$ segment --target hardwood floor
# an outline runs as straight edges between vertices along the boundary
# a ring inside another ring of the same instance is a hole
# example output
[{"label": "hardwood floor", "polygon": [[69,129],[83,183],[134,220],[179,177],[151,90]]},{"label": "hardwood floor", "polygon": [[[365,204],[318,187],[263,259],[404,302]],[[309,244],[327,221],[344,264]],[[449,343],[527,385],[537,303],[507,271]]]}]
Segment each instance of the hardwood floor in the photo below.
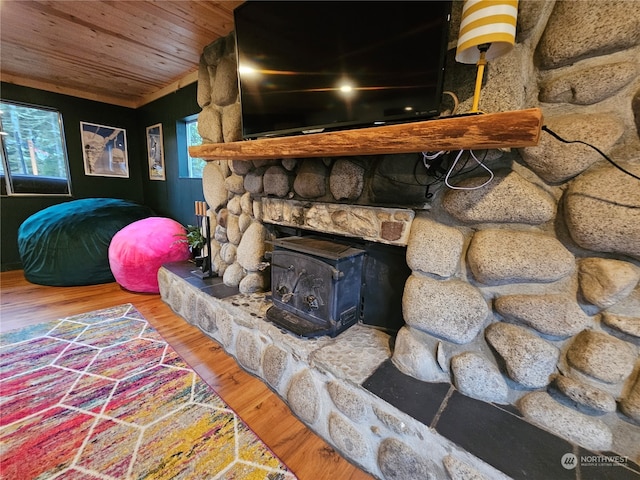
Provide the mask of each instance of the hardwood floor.
[{"label": "hardwood floor", "polygon": [[157,295],[132,293],[124,290],[116,283],[78,287],[51,287],[32,284],[26,281],[22,271],[0,272],[0,331],[6,331],[28,325],[125,303],[132,303],[175,349],[218,393],[301,480],[364,480],[373,478],[344,459],[329,445],[310,430],[292,414],[286,404],[260,380],[245,371],[214,341],[176,315]]}]

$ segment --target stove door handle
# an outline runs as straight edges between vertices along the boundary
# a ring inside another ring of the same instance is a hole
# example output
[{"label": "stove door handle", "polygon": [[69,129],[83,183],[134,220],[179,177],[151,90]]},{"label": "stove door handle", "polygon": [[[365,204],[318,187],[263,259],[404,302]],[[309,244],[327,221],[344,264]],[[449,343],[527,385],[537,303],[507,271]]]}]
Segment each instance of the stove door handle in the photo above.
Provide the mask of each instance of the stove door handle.
[{"label": "stove door handle", "polygon": [[286,304],[290,301],[294,294],[295,293],[286,293],[282,295],[281,301]]},{"label": "stove door handle", "polygon": [[319,307],[319,303],[317,298],[313,295],[309,295],[304,298],[304,302],[309,310],[316,309],[320,308]]}]

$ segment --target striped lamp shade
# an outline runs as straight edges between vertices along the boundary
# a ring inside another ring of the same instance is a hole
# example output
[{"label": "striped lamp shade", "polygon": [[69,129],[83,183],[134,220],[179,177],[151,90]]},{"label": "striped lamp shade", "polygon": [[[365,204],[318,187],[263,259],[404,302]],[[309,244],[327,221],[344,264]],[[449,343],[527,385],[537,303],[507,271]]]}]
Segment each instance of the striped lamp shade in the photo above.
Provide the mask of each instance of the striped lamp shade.
[{"label": "striped lamp shade", "polygon": [[518,0],[466,0],[464,3],[456,54],[456,62],[475,65],[480,57],[480,51],[477,47],[484,44],[490,44],[485,56],[486,60],[491,60],[507,53],[511,50],[515,42],[515,38],[518,4]]}]

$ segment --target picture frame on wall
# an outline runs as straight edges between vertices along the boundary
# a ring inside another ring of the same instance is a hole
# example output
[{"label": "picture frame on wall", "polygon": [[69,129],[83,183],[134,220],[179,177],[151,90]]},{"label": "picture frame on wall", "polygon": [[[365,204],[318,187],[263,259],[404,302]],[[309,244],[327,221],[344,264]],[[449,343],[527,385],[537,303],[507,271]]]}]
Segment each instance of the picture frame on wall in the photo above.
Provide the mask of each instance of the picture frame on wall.
[{"label": "picture frame on wall", "polygon": [[159,123],[146,128],[146,136],[148,157],[149,175],[150,180],[158,180],[165,181],[164,151],[163,146],[162,123]]},{"label": "picture frame on wall", "polygon": [[129,170],[126,133],[125,129],[86,122],[80,122],[80,126],[82,142],[85,175],[92,176],[118,177],[129,178]]}]

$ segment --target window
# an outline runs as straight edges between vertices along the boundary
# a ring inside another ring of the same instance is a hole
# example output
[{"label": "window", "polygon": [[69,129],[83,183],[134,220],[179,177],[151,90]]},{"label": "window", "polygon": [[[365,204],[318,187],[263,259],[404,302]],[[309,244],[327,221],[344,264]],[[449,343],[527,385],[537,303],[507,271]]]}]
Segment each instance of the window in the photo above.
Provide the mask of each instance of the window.
[{"label": "window", "polygon": [[198,132],[197,119],[197,114],[196,116],[192,116],[185,119],[185,128],[187,151],[186,155],[187,163],[183,176],[191,178],[202,178],[202,174],[206,161],[199,158],[191,157],[188,152],[188,147],[190,146],[202,144],[202,138]]},{"label": "window", "polygon": [[48,108],[31,106],[4,101],[0,101],[0,128],[2,167],[0,174],[2,178],[2,195],[70,195],[68,162],[62,125],[62,118],[59,112]]}]

